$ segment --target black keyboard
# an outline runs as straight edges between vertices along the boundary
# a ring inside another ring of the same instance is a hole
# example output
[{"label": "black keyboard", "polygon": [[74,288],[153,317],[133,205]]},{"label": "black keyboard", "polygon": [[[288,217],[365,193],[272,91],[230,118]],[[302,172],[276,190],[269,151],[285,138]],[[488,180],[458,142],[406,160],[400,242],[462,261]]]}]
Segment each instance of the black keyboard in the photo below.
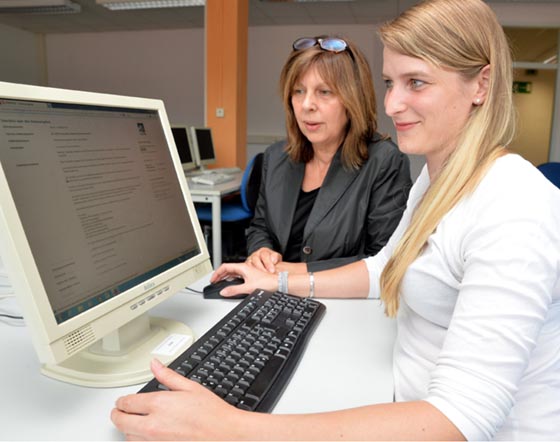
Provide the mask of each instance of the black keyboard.
[{"label": "black keyboard", "polygon": [[[256,290],[240,303],[219,322],[168,366],[184,376],[203,385],[231,404],[241,409],[254,411],[267,412],[271,411],[290,379],[304,351],[306,344],[323,315],[326,309],[324,305],[313,299],[302,298],[278,292]],[[138,392],[141,393],[168,389],[154,378]]]}]

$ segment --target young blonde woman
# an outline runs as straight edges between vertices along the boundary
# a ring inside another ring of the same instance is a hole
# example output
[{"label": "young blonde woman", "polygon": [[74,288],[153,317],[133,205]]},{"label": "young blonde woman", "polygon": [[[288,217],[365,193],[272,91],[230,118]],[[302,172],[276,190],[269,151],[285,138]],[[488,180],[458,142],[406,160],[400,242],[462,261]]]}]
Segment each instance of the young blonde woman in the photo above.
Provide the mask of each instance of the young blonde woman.
[{"label": "young blonde woman", "polygon": [[[119,398],[112,416],[117,427],[133,438],[288,439],[341,439],[556,440],[560,434],[560,191],[522,158],[506,150],[514,132],[511,62],[507,41],[493,11],[481,0],[431,0],[418,4],[381,29],[381,37],[385,46],[383,74],[387,85],[385,107],[395,124],[402,152],[426,155],[427,165],[412,188],[404,216],[386,247],[373,257],[341,268],[315,273],[315,294],[326,297],[356,296],[382,298],[388,314],[396,317],[399,330],[394,352],[395,402],[327,413],[300,415],[267,415],[240,411],[154,361],[153,374],[175,391]],[[246,285],[224,289],[226,295],[258,288],[277,289],[276,276],[242,264],[221,266],[213,278],[234,274],[244,277]],[[288,291],[306,297],[309,291],[308,275],[289,275]]]}]

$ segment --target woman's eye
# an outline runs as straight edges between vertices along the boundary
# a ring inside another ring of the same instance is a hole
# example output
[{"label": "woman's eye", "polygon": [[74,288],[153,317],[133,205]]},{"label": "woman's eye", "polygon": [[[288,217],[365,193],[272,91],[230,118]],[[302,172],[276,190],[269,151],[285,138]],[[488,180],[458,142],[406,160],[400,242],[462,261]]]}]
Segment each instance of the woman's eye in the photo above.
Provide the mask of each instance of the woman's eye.
[{"label": "woman's eye", "polygon": [[412,89],[417,89],[425,85],[425,82],[421,80],[413,79],[412,80],[411,78],[410,83]]},{"label": "woman's eye", "polygon": [[384,82],[387,89],[390,89],[393,85],[393,81],[388,79],[385,79]]},{"label": "woman's eye", "polygon": [[319,94],[325,96],[330,95],[332,92],[330,90],[326,89],[321,89],[320,91],[319,89]]},{"label": "woman's eye", "polygon": [[299,88],[297,88],[293,90],[293,95],[302,95],[304,93],[303,89]]}]

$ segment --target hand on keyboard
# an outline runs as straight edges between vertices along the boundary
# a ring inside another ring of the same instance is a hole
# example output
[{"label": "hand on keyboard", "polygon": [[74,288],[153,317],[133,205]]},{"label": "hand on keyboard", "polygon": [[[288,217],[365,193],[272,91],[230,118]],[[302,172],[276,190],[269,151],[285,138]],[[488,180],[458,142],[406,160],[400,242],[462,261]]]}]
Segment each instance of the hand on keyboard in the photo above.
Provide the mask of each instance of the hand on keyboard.
[{"label": "hand on keyboard", "polygon": [[[325,306],[315,300],[293,296],[284,293],[256,290],[223,318],[219,322],[173,362],[169,366],[174,371],[204,386],[229,403],[241,409],[266,412],[271,410],[281,394],[304,351],[306,344],[325,311]],[[155,379],[141,389],[139,393],[170,389]]]},{"label": "hand on keyboard", "polygon": [[209,185],[215,185],[223,183],[234,180],[235,176],[230,174],[214,173],[208,173],[201,175],[195,176],[191,178],[193,183]]}]

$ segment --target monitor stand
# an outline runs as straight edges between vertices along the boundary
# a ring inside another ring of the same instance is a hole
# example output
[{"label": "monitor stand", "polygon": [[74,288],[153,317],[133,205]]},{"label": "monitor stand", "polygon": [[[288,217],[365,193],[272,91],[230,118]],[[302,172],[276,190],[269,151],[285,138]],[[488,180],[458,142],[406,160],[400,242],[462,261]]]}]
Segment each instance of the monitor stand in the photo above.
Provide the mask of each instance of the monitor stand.
[{"label": "monitor stand", "polygon": [[194,342],[194,334],[190,328],[178,321],[163,318],[153,317],[144,314],[98,341],[88,348],[58,364],[46,364],[42,366],[42,371],[46,376],[69,383],[90,387],[118,387],[145,383],[153,378],[150,368],[150,361],[156,358],[166,365],[170,363]]},{"label": "monitor stand", "polygon": [[204,166],[200,166],[197,168],[184,173],[186,177],[191,177],[203,175],[211,172],[211,169],[205,168]]}]

